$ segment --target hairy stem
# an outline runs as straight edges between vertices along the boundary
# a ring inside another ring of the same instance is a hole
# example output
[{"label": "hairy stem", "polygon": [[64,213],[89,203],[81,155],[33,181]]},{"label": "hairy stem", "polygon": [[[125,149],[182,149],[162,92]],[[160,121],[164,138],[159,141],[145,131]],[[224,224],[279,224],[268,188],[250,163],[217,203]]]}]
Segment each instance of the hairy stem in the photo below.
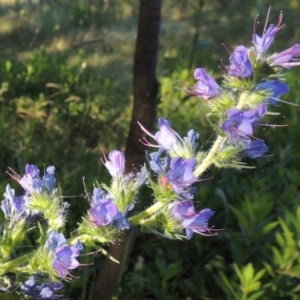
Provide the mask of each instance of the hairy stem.
[{"label": "hairy stem", "polygon": [[222,143],[226,138],[227,137],[218,136],[214,144],[205,158],[199,166],[195,169],[194,173],[196,177],[200,177],[213,163],[213,161]]},{"label": "hairy stem", "polygon": [[130,218],[129,219],[129,220],[132,225],[136,225],[140,223],[140,220],[144,219],[152,215],[156,212],[163,208],[163,206],[166,204],[161,202],[157,202],[151,206],[147,209],[140,213]]}]

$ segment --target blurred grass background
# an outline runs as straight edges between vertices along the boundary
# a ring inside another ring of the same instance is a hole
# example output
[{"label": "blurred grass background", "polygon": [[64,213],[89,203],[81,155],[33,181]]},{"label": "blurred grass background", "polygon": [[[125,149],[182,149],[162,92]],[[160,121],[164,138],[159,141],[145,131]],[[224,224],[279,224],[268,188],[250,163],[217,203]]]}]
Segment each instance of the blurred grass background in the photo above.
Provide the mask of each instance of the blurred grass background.
[{"label": "blurred grass background", "polygon": [[[12,181],[5,173],[8,166],[23,175],[25,163],[37,164],[41,169],[53,163],[57,169],[56,177],[64,195],[79,197],[66,199],[71,203],[70,226],[75,226],[87,205],[83,196],[83,176],[89,191],[96,180],[100,182],[110,180],[101,163],[101,150],[124,149],[132,104],[132,68],[138,13],[138,0],[103,0],[1,0],[0,5],[0,130],[0,190],[2,194],[7,183]],[[257,169],[240,172],[229,170],[211,170],[207,177],[213,176],[212,180],[201,183],[198,192],[199,207],[209,207],[217,212],[210,222],[217,228],[226,228],[216,237],[195,237],[189,242],[169,241],[156,236],[142,235],[138,239],[116,299],[248,299],[300,299],[300,219],[299,124],[300,108],[283,104],[270,110],[280,111],[282,115],[266,119],[269,124],[288,124],[288,127],[278,128],[266,127],[259,130],[255,135],[264,138],[270,149],[271,158],[248,162]],[[228,63],[228,54],[221,43],[232,49],[240,43],[250,47],[253,21],[260,13],[259,35],[262,31],[268,7],[272,3],[271,22],[276,23],[279,11],[283,9],[285,26],[278,34],[270,51],[279,52],[300,41],[300,3],[296,0],[279,1],[199,0],[163,0],[159,58],[157,71],[160,82],[160,102],[157,115],[167,117],[179,133],[185,134],[191,127],[200,132],[204,148],[211,142],[212,132],[205,118],[206,108],[203,100],[187,95],[177,88],[182,88],[180,81],[194,85],[193,70],[197,67],[204,67],[220,82],[222,74],[218,67],[221,59]],[[80,278],[67,285],[64,296],[83,300],[88,298],[96,270],[101,266],[101,258],[97,258],[94,265],[80,270]],[[300,105],[300,70],[295,68],[287,74],[291,92],[283,99]]]}]

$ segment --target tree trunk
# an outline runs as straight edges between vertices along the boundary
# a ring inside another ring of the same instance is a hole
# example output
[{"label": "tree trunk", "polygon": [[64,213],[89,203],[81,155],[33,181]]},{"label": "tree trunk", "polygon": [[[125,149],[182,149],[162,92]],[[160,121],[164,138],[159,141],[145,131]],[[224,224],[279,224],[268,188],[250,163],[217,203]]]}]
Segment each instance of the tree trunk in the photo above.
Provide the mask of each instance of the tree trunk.
[{"label": "tree trunk", "polygon": [[[134,59],[133,77],[134,99],[134,104],[129,133],[127,140],[125,153],[126,161],[126,172],[130,172],[134,167],[139,168],[145,162],[145,147],[138,141],[142,136],[142,132],[137,123],[138,120],[150,131],[156,116],[156,109],[157,105],[159,84],[155,73],[157,61],[158,47],[158,43],[161,15],[161,8],[162,0],[140,0],[138,31]],[[121,263],[117,264],[106,258],[96,280],[93,292],[92,300],[111,300],[112,296],[116,293],[122,274],[135,239],[138,234],[138,229],[134,228],[119,236],[122,240],[121,245],[111,245],[108,252]]]}]

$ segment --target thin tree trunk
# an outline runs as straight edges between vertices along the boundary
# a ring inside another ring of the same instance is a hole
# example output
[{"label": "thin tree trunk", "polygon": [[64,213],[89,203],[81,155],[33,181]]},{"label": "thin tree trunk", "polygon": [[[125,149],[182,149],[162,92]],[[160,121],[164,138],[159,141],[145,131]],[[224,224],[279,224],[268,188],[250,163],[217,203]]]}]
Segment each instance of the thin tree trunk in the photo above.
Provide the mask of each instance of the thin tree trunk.
[{"label": "thin tree trunk", "polygon": [[[125,153],[126,161],[126,171],[130,172],[134,166],[138,168],[145,162],[145,148],[139,141],[142,135],[142,133],[136,121],[140,122],[150,131],[156,116],[156,109],[157,105],[159,84],[156,78],[156,69],[158,49],[158,43],[161,15],[161,8],[162,0],[140,0],[139,14],[138,31],[134,59],[133,77],[134,99],[134,104],[129,133],[127,140]],[[121,245],[111,245],[108,252],[121,263],[117,264],[106,258],[96,280],[93,292],[92,300],[111,300],[112,296],[116,293],[125,266],[135,240],[138,234],[138,229],[134,228],[121,235],[122,242]]]}]

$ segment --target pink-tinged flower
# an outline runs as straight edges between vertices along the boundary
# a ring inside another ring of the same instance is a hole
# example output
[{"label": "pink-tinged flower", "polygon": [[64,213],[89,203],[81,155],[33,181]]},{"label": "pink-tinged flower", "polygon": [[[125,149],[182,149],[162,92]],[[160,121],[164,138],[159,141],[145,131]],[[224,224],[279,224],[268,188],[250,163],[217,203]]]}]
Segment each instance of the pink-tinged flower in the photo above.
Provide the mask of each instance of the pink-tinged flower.
[{"label": "pink-tinged flower", "polygon": [[12,170],[9,170],[13,173],[8,173],[11,177],[17,181],[25,190],[26,192],[25,196],[28,196],[33,193],[37,193],[40,194],[43,190],[47,190],[50,194],[53,192],[56,180],[54,176],[55,167],[51,166],[47,167],[46,172],[47,173],[43,176],[43,180],[41,180],[40,175],[39,177],[40,171],[37,166],[28,164],[26,164],[25,169],[25,175],[22,177],[17,174]]},{"label": "pink-tinged flower", "polygon": [[[262,37],[259,37],[256,33],[258,22],[255,20],[253,28],[252,42],[255,47],[257,52],[261,54],[265,52],[269,49],[270,45],[272,44],[276,34],[283,26],[282,24],[281,26],[282,18],[282,13],[280,13],[278,20],[276,25],[272,24],[271,23],[266,31],[267,20],[268,22],[268,16],[267,18],[264,30]],[[268,15],[269,17],[269,13],[268,11]]]},{"label": "pink-tinged flower", "polygon": [[147,146],[159,148],[159,153],[161,153],[166,150],[167,151],[171,150],[177,156],[181,156],[186,152],[186,148],[191,149],[195,149],[198,145],[196,141],[199,137],[199,134],[192,129],[188,132],[188,136],[182,139],[178,134],[178,133],[171,128],[171,123],[167,120],[161,117],[158,120],[158,125],[159,131],[154,135],[152,134],[138,122],[139,125],[144,132],[151,137],[156,141],[158,145],[152,144],[144,137],[142,143]]},{"label": "pink-tinged flower", "polygon": [[232,143],[234,144],[239,141],[243,141],[253,134],[253,129],[257,124],[265,115],[267,111],[265,104],[262,104],[249,111],[243,111],[236,108],[229,109],[227,112],[227,119],[223,124],[221,128],[224,132],[228,133]]},{"label": "pink-tinged flower", "polygon": [[150,143],[145,139],[144,138],[144,143],[145,145],[159,148],[159,147],[163,149],[164,150],[169,150],[177,147],[181,147],[183,143],[182,139],[180,137],[171,127],[171,125],[169,121],[161,117],[158,119],[158,123],[159,131],[154,135],[153,135],[147,130],[139,123],[138,123],[142,130],[146,133],[151,137],[157,141],[158,145],[155,145]]},{"label": "pink-tinged flower", "polygon": [[108,156],[109,160],[105,160],[104,164],[108,170],[112,177],[120,177],[124,174],[125,168],[125,157],[124,153],[116,150],[114,150],[110,152]]},{"label": "pink-tinged flower", "polygon": [[250,77],[252,74],[252,66],[250,61],[248,57],[248,53],[246,48],[241,45],[236,47],[235,51],[230,55],[229,62],[230,60],[230,66],[226,69],[228,69],[228,74],[237,77],[243,77],[241,78]]},{"label": "pink-tinged flower", "polygon": [[198,81],[194,87],[190,89],[184,90],[188,93],[201,97],[206,100],[210,100],[212,98],[217,96],[221,93],[219,85],[216,82],[205,70],[204,68],[196,68],[194,72],[194,78]]},{"label": "pink-tinged flower", "polygon": [[279,66],[285,68],[290,69],[294,66],[298,66],[300,65],[300,61],[298,60],[292,60],[296,57],[299,57],[300,55],[300,44],[295,44],[290,48],[286,50],[281,52],[274,56],[270,64],[270,66]]}]

